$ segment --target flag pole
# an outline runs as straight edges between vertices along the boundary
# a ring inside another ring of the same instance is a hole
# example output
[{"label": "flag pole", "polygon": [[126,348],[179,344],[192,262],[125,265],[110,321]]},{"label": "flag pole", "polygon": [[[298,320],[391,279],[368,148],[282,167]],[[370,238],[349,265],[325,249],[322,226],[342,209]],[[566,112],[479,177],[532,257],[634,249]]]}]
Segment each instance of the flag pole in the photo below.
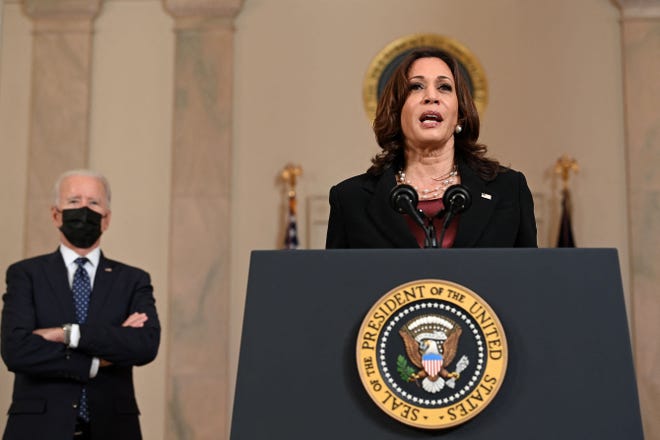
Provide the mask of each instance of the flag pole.
[{"label": "flag pole", "polygon": [[284,247],[287,249],[297,249],[299,242],[297,234],[297,209],[296,188],[297,180],[302,174],[302,167],[299,165],[295,165],[290,163],[286,165],[281,173],[281,177],[285,182],[288,189],[287,193],[288,197],[288,201],[287,224],[284,241]]},{"label": "flag pole", "polygon": [[561,192],[562,196],[562,209],[559,232],[556,247],[575,247],[575,244],[572,231],[571,218],[571,210],[569,182],[571,172],[577,173],[579,170],[578,162],[564,153],[557,161],[555,167],[555,172],[561,176],[562,182],[562,188]]}]

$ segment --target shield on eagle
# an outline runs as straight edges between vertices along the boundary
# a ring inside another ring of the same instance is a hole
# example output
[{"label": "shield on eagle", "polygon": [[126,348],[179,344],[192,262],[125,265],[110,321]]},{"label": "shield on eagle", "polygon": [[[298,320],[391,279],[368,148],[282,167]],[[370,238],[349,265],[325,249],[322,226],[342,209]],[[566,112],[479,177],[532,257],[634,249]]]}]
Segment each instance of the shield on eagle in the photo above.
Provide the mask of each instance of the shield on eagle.
[{"label": "shield on eagle", "polygon": [[429,376],[433,377],[437,377],[441,370],[443,365],[443,356],[438,353],[427,353],[422,356],[422,366]]}]

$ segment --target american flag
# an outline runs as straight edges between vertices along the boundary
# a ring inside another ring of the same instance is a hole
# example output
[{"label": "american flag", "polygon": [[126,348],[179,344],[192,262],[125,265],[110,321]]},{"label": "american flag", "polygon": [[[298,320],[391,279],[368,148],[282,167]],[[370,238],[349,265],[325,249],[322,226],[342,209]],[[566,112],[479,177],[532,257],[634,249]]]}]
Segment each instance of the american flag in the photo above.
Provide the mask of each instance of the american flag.
[{"label": "american flag", "polygon": [[573,235],[571,222],[570,209],[570,194],[567,188],[562,191],[562,210],[560,224],[560,228],[557,241],[557,247],[576,247]]},{"label": "american flag", "polygon": [[562,210],[560,222],[560,227],[556,245],[558,247],[575,247],[575,243],[572,230],[571,219],[571,212],[570,193],[568,187],[568,183],[570,172],[579,172],[579,167],[576,160],[565,154],[559,158],[555,167],[555,172],[560,174],[563,182],[562,199]]},{"label": "american flag", "polygon": [[288,200],[288,205],[287,226],[285,236],[284,244],[286,249],[296,249],[299,243],[297,233],[297,219],[296,221],[297,207],[296,195],[295,191],[289,191]]}]

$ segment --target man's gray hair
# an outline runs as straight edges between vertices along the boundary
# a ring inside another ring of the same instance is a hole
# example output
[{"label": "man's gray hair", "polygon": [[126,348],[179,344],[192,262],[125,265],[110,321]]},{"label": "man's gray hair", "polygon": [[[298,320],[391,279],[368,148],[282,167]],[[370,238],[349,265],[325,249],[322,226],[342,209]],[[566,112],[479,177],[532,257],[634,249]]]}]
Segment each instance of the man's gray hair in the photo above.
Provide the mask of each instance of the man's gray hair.
[{"label": "man's gray hair", "polygon": [[111,200],[111,190],[109,182],[105,176],[95,171],[87,169],[78,169],[67,171],[60,175],[56,181],[53,188],[54,200],[54,206],[58,206],[59,203],[60,189],[62,181],[67,178],[73,176],[88,176],[96,179],[103,185],[106,196],[106,201],[108,208],[110,208]]}]

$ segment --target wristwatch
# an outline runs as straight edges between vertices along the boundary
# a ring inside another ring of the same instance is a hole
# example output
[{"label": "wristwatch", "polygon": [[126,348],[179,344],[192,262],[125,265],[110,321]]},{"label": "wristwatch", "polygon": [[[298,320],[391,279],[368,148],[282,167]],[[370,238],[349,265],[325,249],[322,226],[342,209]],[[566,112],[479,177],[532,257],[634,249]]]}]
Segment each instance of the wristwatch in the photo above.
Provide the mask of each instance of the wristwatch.
[{"label": "wristwatch", "polygon": [[64,332],[64,344],[68,347],[70,344],[71,340],[72,324],[64,324],[62,328],[63,328]]}]

